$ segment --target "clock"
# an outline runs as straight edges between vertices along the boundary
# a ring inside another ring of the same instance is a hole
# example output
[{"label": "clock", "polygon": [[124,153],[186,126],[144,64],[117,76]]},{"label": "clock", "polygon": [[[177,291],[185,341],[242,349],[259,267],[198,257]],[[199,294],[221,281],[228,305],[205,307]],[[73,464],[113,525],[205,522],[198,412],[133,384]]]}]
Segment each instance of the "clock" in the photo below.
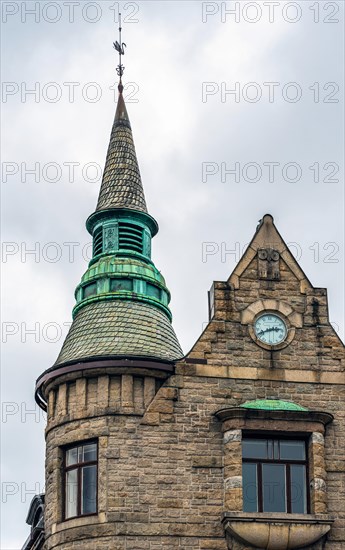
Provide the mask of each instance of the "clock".
[{"label": "clock", "polygon": [[256,336],[258,340],[270,346],[280,344],[286,339],[288,333],[286,324],[279,316],[271,313],[266,313],[259,316],[256,320],[254,324],[254,331]]}]

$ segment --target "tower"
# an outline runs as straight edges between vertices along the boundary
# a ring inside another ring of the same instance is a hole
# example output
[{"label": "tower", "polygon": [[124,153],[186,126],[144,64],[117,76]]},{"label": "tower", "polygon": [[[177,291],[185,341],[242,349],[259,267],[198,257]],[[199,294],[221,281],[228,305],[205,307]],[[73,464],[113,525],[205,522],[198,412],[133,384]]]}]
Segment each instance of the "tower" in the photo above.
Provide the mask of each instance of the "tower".
[{"label": "tower", "polygon": [[[173,371],[175,361],[181,358],[183,354],[171,324],[171,313],[169,309],[170,294],[163,277],[151,259],[151,240],[158,231],[157,222],[148,213],[129,119],[123,96],[123,88],[120,80],[118,101],[96,210],[87,220],[86,225],[93,239],[93,257],[75,292],[76,303],[73,312],[73,322],[55,364],[38,378],[36,389],[37,403],[48,412],[45,509],[45,532],[47,548],[68,547],[66,535],[77,529],[75,540],[83,540],[85,536],[96,546],[99,534],[109,530],[106,514],[108,499],[115,503],[118,498],[112,488],[108,470],[101,473],[102,462],[115,464],[119,454],[119,445],[125,448],[130,433],[135,432],[135,417],[142,416],[163,383]],[[116,444],[111,443],[113,430],[116,435]],[[100,486],[96,479],[98,475],[103,482]]]},{"label": "tower", "polygon": [[344,418],[341,405],[344,394],[344,348],[329,322],[326,290],[313,286],[289,250],[269,213],[262,218],[244,255],[226,281],[215,281],[209,293],[209,323],[185,358],[171,325],[170,296],[163,278],[151,260],[151,241],[159,227],[148,213],[127,112],[120,83],[118,102],[96,211],[86,221],[93,240],[93,257],[76,291],[73,323],[57,360],[37,381],[36,398],[47,411],[46,494],[35,497],[28,517],[36,534],[42,527],[41,512],[45,506],[45,549],[145,549],[246,550],[252,548],[279,550],[307,547],[312,550],[340,550],[344,546],[342,510],[344,506],[342,475],[344,467]]}]

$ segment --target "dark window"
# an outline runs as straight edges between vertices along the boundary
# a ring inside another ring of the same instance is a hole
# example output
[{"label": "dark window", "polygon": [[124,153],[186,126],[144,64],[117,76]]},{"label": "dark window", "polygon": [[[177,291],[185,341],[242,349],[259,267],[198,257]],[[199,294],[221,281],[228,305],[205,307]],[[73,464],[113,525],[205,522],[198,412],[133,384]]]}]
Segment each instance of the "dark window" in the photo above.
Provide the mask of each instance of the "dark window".
[{"label": "dark window", "polygon": [[93,514],[97,513],[97,442],[87,442],[76,446],[70,447],[65,450],[64,475],[65,484],[64,503],[64,515],[65,519],[73,517]]},{"label": "dark window", "polygon": [[307,469],[306,444],[305,440],[262,438],[242,438],[242,452],[243,462],[242,466],[243,484],[243,512],[272,512],[307,513],[308,509],[307,502]]},{"label": "dark window", "polygon": [[111,279],[110,286],[110,290],[114,292],[114,291],[118,291],[122,290],[127,291],[132,291],[133,289],[133,281],[130,279]]},{"label": "dark window", "polygon": [[92,284],[85,286],[83,290],[83,297],[84,299],[94,295],[97,294],[97,283],[92,283]]},{"label": "dark window", "polygon": [[147,283],[146,286],[146,291],[147,295],[153,297],[157,299],[160,299],[161,296],[161,292],[159,288],[151,284]]}]

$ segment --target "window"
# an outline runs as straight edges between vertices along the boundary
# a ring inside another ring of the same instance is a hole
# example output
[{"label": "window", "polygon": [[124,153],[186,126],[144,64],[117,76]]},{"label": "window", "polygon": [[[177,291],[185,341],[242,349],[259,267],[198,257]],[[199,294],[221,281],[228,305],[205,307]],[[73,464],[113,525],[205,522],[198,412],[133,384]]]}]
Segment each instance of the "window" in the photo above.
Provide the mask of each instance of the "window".
[{"label": "window", "polygon": [[92,283],[84,287],[83,292],[83,298],[85,299],[96,294],[97,294],[97,283]]},{"label": "window", "polygon": [[88,442],[76,446],[70,447],[65,450],[65,455],[64,478],[65,482],[64,515],[65,519],[78,516],[93,514],[97,513],[97,442]]},{"label": "window", "polygon": [[305,440],[262,438],[248,438],[244,437],[242,441],[243,506],[243,512],[272,512],[307,513],[308,509],[306,444]]},{"label": "window", "polygon": [[148,296],[151,296],[159,300],[161,296],[161,292],[159,288],[151,284],[147,283],[146,284],[146,291]]},{"label": "window", "polygon": [[110,280],[110,290],[113,292],[121,290],[128,291],[132,291],[133,289],[133,281],[130,279],[121,279],[115,278]]}]

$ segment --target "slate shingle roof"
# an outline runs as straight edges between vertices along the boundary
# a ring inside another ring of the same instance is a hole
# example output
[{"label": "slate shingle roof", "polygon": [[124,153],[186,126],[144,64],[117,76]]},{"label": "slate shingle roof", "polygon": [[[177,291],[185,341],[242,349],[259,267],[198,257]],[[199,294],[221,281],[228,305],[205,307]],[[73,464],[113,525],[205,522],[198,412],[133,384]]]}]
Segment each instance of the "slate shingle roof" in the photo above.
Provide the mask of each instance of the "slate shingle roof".
[{"label": "slate shingle roof", "polygon": [[96,211],[112,208],[129,208],[147,213],[147,209],[132,133],[131,127],[128,116],[122,93],[120,93],[110,139],[98,202]]},{"label": "slate shingle roof", "polygon": [[169,361],[176,361],[184,356],[172,326],[163,311],[144,303],[113,300],[115,301],[102,301],[87,305],[78,312],[73,322],[54,367],[67,362],[100,357],[104,358],[113,356],[146,357]]}]

